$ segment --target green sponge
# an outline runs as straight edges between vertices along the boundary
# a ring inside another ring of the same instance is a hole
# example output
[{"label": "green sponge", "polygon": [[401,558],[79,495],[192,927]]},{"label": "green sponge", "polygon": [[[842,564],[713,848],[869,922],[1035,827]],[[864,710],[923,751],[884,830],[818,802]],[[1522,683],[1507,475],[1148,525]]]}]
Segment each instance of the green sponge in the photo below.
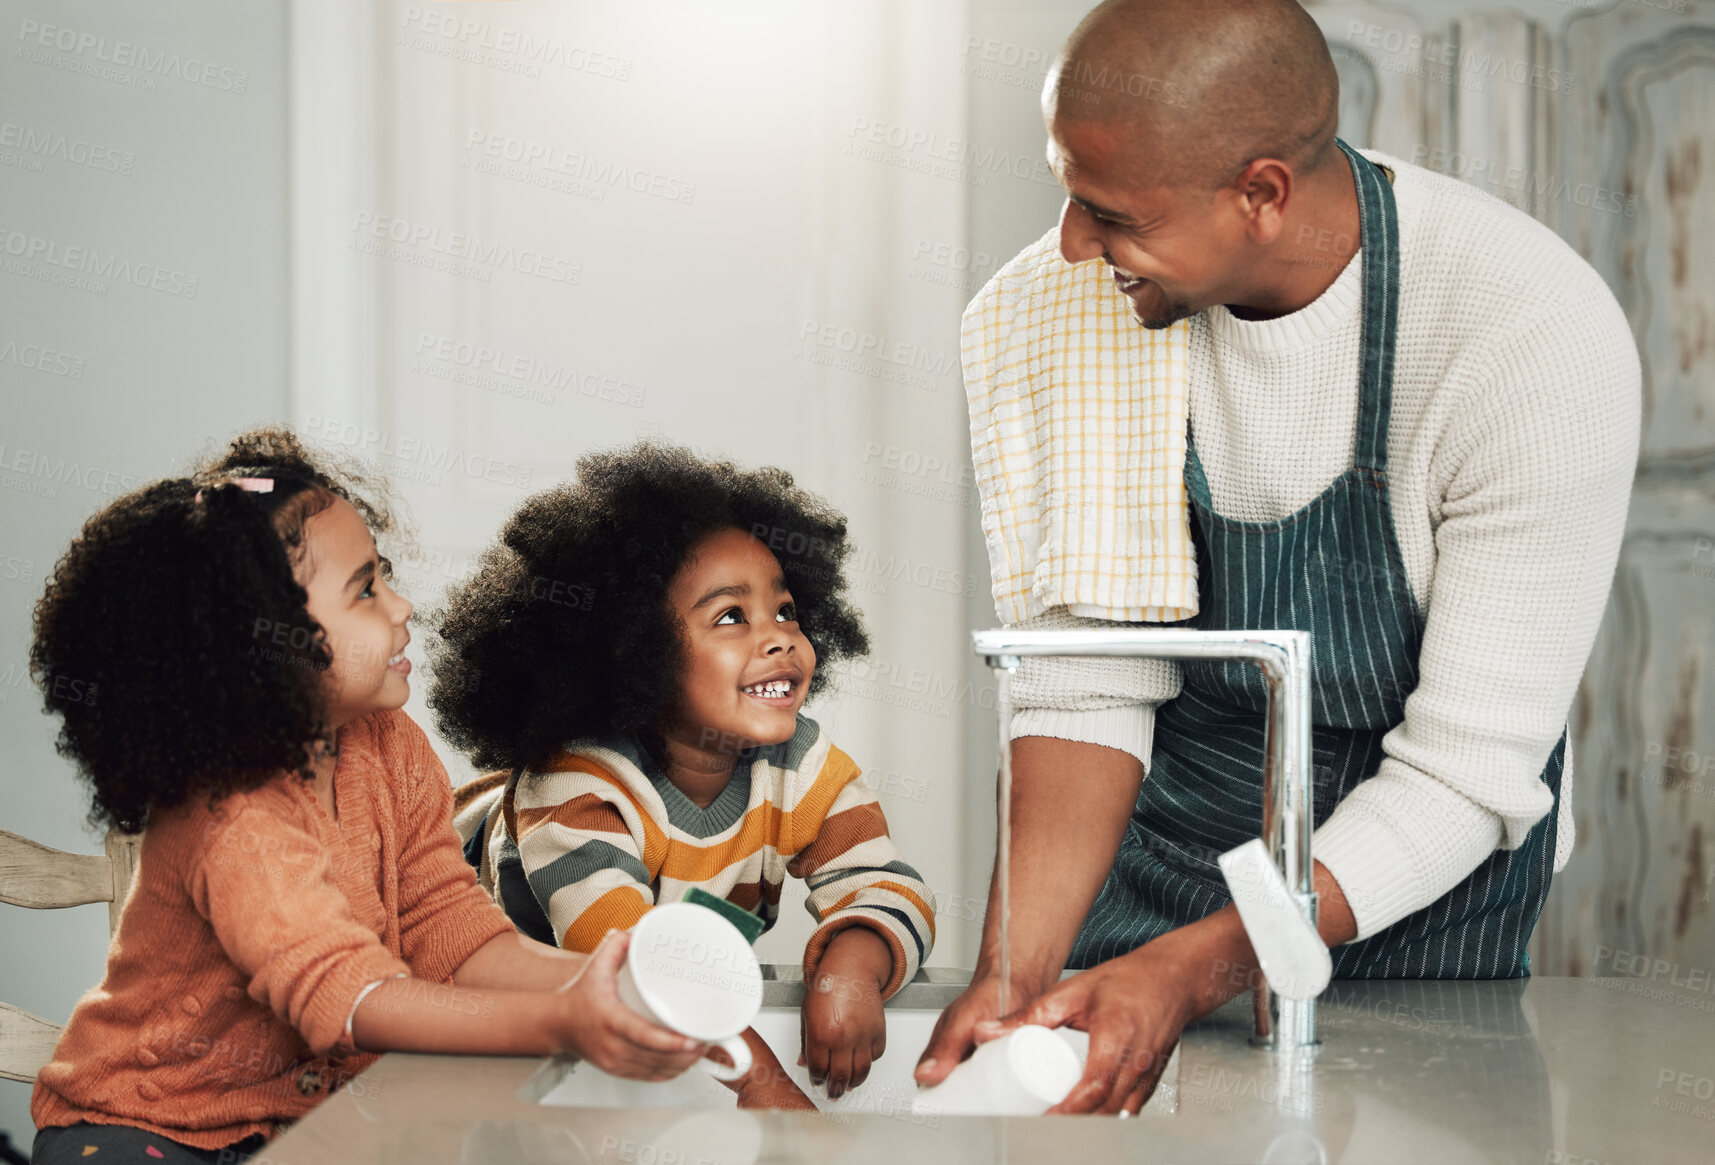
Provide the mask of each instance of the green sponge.
[{"label": "green sponge", "polygon": [[764,929],[764,919],[745,910],[698,887],[692,887],[685,896],[684,901],[709,908],[733,924],[744,936],[748,943],[753,945]]}]

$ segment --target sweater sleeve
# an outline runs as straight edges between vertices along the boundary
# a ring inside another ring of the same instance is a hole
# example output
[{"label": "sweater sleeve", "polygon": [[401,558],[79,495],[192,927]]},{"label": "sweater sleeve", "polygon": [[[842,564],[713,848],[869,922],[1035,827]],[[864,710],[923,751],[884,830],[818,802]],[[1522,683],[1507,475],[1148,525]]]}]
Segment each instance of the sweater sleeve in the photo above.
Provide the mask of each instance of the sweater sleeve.
[{"label": "sweater sleeve", "polygon": [[[1133,755],[1148,769],[1152,744],[1155,707],[1177,695],[1181,686],[1181,671],[1173,661],[1118,658],[1027,657],[1022,660],[1011,685],[1014,709],[1010,737],[1041,736],[1107,746]],[[1072,615],[1061,607],[1017,625],[1015,629],[1134,629],[1139,625],[1104,621]]]},{"label": "sweater sleeve", "polygon": [[905,863],[890,836],[879,800],[858,778],[859,769],[842,751],[831,747],[818,781],[834,780],[841,786],[808,844],[799,849],[787,866],[788,874],[805,879],[808,892],[806,907],[819,924],[807,944],[803,962],[805,979],[809,982],[830,940],[840,931],[856,924],[873,929],[887,942],[894,955],[893,974],[882,994],[886,1000],[912,979],[932,948],[935,934],[933,894],[914,868]]},{"label": "sweater sleeve", "polygon": [[1639,439],[1641,374],[1626,319],[1604,289],[1519,331],[1488,365],[1504,372],[1482,387],[1444,439],[1454,466],[1443,491],[1433,584],[1415,688],[1406,700],[1404,721],[1386,735],[1379,773],[1349,794],[1314,836],[1313,851],[1342,885],[1363,938],[1442,897],[1498,847],[1516,849],[1552,805],[1552,794],[1539,777],[1558,738],[1601,620],[1621,544]]},{"label": "sweater sleeve", "polygon": [[529,887],[547,916],[558,944],[566,950],[592,952],[609,929],[629,929],[656,903],[649,869],[645,864],[650,824],[632,799],[610,778],[584,771],[526,773],[518,783],[514,796],[518,852]]},{"label": "sweater sleeve", "polygon": [[207,920],[226,955],[249,979],[248,994],[297,1031],[315,1055],[355,1053],[345,1026],[361,991],[370,983],[410,971],[372,932],[353,917],[349,902],[332,880],[332,858],[305,826],[263,806],[250,806],[217,816],[186,880],[195,909]]},{"label": "sweater sleeve", "polygon": [[514,929],[502,910],[479,887],[452,823],[452,790],[447,773],[422,729],[400,712],[381,730],[387,766],[400,772],[399,781],[411,793],[402,801],[404,816],[395,826],[399,842],[398,893],[402,953],[418,978],[447,983],[468,958],[489,941]]}]

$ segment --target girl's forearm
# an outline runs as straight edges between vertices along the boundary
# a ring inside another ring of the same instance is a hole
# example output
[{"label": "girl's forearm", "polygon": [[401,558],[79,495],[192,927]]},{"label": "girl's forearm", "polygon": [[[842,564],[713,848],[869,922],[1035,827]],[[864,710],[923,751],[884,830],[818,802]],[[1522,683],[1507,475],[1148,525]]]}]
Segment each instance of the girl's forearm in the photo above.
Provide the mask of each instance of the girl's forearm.
[{"label": "girl's forearm", "polygon": [[474,952],[454,974],[454,981],[460,988],[556,992],[580,973],[588,959],[587,955],[560,950],[517,933],[497,936]]},{"label": "girl's forearm", "polygon": [[393,1051],[501,1055],[550,1055],[562,1050],[549,1033],[561,1027],[555,1020],[565,997],[541,991],[480,989],[458,984],[448,985],[412,977],[387,980],[364,997],[353,1017],[352,1034],[358,1048],[371,1052]]}]

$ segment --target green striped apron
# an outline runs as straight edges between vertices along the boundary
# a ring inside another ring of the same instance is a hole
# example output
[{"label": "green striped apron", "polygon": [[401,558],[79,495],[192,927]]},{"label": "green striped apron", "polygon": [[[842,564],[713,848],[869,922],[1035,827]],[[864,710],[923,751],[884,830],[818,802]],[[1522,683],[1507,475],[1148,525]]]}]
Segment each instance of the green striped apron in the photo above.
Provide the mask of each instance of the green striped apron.
[{"label": "green striped apron", "polygon": [[[1415,686],[1424,619],[1407,582],[1390,510],[1386,460],[1399,287],[1397,217],[1390,183],[1382,169],[1339,142],[1351,163],[1359,196],[1362,255],[1362,354],[1354,464],[1302,510],[1275,522],[1240,522],[1217,514],[1194,440],[1188,442],[1185,478],[1198,554],[1200,613],[1185,625],[1206,629],[1300,629],[1313,634],[1312,711],[1315,821],[1324,821],[1349,791],[1375,774],[1384,756],[1382,737],[1403,720],[1405,700]],[[1255,666],[1235,661],[1184,662],[1184,691],[1157,709],[1152,762],[1115,864],[1074,945],[1069,967],[1090,967],[1217,910],[1230,900],[1214,859],[1261,832],[1265,684]],[[1540,777],[1554,793],[1553,807],[1515,851],[1498,850],[1442,898],[1360,942],[1333,951],[1336,978],[1507,978],[1529,974],[1526,946],[1551,878],[1565,740],[1563,734]]]}]

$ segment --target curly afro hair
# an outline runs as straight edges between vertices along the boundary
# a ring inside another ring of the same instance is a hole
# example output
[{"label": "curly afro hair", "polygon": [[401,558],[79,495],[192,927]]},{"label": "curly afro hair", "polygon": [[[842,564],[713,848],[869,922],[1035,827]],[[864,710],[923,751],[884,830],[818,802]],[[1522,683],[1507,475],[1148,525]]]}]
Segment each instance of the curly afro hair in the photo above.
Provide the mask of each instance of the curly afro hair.
[{"label": "curly afro hair", "polygon": [[[318,462],[288,431],[269,428],[246,432],[188,477],[158,481],[120,498],[90,518],[55,567],[35,611],[30,667],[48,710],[64,720],[55,746],[93,789],[92,822],[136,833],[152,814],[203,795],[212,801],[229,792],[256,788],[288,770],[304,774],[325,731],[325,671],[331,661],[294,570],[303,559],[306,522],[340,498],[350,502],[378,532],[393,523],[385,505],[359,494],[363,477]],[[271,478],[269,493],[239,487],[238,478]]]},{"label": "curly afro hair", "polygon": [[752,532],[775,552],[797,608],[800,628],[818,655],[809,695],[825,687],[827,664],[864,655],[869,646],[859,613],[845,600],[844,562],[851,552],[845,518],[778,468],[743,471],[729,462],[707,462],[682,447],[645,442],[625,450],[587,455],[578,461],[576,481],[534,495],[513,515],[468,582],[451,590],[445,609],[436,613],[439,638],[430,648],[435,678],[428,698],[442,735],[481,767],[511,769],[536,767],[568,740],[616,732],[628,733],[658,753],[658,730],[672,710],[685,659],[682,632],[667,604],[668,587],[694,545],[729,526]]}]

